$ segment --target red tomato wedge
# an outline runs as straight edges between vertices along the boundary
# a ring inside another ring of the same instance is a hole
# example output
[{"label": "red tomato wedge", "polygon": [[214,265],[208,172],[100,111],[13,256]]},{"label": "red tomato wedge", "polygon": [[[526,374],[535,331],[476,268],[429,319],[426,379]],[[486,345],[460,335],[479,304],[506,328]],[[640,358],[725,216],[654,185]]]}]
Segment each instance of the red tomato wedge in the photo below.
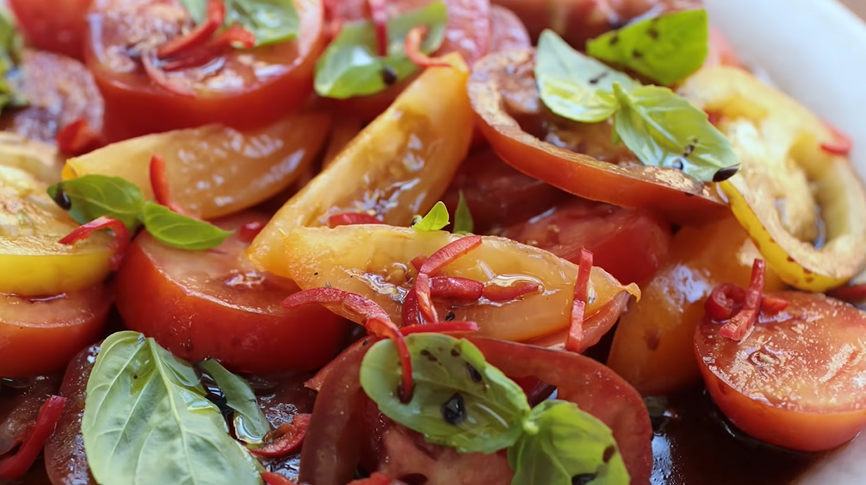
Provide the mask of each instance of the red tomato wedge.
[{"label": "red tomato wedge", "polygon": [[[284,310],[279,303],[298,288],[289,281],[254,270],[244,253],[250,243],[242,240],[237,232],[215,249],[196,252],[166,246],[144,231],[132,244],[116,277],[117,307],[127,326],[155,339],[177,356],[194,362],[213,357],[235,372],[272,373],[290,370],[310,370],[324,365],[337,353],[347,327],[339,318],[317,306],[310,306],[293,311]],[[242,213],[214,222],[221,228],[237,231],[246,223],[266,220],[262,215]]]},{"label": "red tomato wedge", "polygon": [[805,451],[821,451],[835,448],[850,440],[866,427],[866,395],[862,391],[866,366],[862,356],[862,343],[866,338],[866,315],[848,304],[816,294],[785,291],[765,295],[788,302],[787,307],[777,312],[762,311],[751,331],[739,342],[722,337],[718,332],[723,326],[708,317],[698,326],[694,335],[694,349],[708,390],[719,407],[735,426],[754,437],[782,447]]},{"label": "red tomato wedge", "polygon": [[86,14],[94,0],[7,0],[9,6],[15,15],[18,25],[29,44],[38,49],[65,55],[77,59],[82,59],[86,27]]},{"label": "red tomato wedge", "polygon": [[146,74],[139,58],[153,55],[154,44],[162,44],[160,40],[176,37],[191,21],[187,12],[176,0],[165,2],[161,0],[113,0],[98,3],[89,17],[89,36],[85,46],[85,58],[105,99],[106,107],[105,125],[107,138],[114,141],[151,133],[218,123],[242,130],[268,125],[306,101],[312,91],[314,64],[324,46],[322,6],[320,0],[294,0],[300,19],[301,29],[297,39],[251,49],[233,49],[205,65],[162,74],[177,90],[191,92],[190,96],[182,95],[155,84]]}]

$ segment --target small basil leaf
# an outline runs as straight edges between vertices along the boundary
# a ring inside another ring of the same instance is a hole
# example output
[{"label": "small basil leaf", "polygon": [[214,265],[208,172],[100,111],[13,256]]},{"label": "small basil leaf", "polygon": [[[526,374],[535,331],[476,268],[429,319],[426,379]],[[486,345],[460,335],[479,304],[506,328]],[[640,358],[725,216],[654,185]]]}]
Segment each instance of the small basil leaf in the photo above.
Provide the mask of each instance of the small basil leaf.
[{"label": "small basil leaf", "polygon": [[227,370],[218,362],[214,360],[206,360],[198,364],[207,374],[211,376],[224,395],[228,406],[234,411],[233,421],[235,434],[240,440],[250,444],[260,444],[265,436],[271,430],[270,425],[259,407],[258,402],[252,389],[245,380]]},{"label": "small basil leaf", "polygon": [[472,232],[474,228],[474,221],[462,191],[459,192],[459,198],[457,207],[455,212],[453,232],[457,234],[468,234]]},{"label": "small basil leaf", "polygon": [[530,410],[526,397],[521,388],[494,367],[487,364],[481,352],[470,342],[441,334],[427,333],[407,336],[406,341],[412,360],[415,387],[410,402],[402,403],[398,395],[402,372],[396,347],[390,339],[377,342],[368,352],[361,363],[360,381],[364,390],[384,415],[405,426],[424,435],[428,442],[451,447],[462,453],[480,452],[491,453],[512,446],[522,433],[523,420]]},{"label": "small basil leaf", "polygon": [[587,43],[587,53],[595,58],[621,66],[641,74],[663,85],[671,85],[697,71],[704,63],[709,52],[709,24],[706,9],[696,9],[672,13],[634,23],[615,31],[609,32]]},{"label": "small basil leaf", "polygon": [[54,201],[62,198],[60,191],[64,192],[71,203],[70,216],[79,223],[83,224],[103,216],[111,217],[123,222],[131,232],[138,227],[140,214],[145,202],[143,194],[138,186],[122,178],[93,174],[54,184],[48,188],[48,193]]},{"label": "small basil leaf", "polygon": [[142,218],[145,228],[154,238],[168,245],[189,250],[203,250],[213,248],[220,245],[233,232],[223,230],[209,223],[176,213],[161,205],[148,201],[143,207]]},{"label": "small basil leaf", "polygon": [[87,383],[85,404],[81,427],[89,468],[100,485],[155,485],[174,484],[197,485],[224,483],[243,485],[257,485],[261,483],[259,466],[242,445],[230,436],[225,422],[218,408],[208,400],[193,368],[186,362],[175,357],[152,339],[136,332],[126,331],[110,335],[102,345]]},{"label": "small basil leaf", "polygon": [[739,161],[732,149],[729,140],[710,123],[707,114],[667,88],[655,86],[641,86],[628,93],[622,88],[615,84],[615,94],[620,101],[621,107],[614,119],[614,128],[623,142],[645,165],[680,169],[685,173],[703,182],[710,182],[719,170],[739,166]]},{"label": "small basil leaf", "polygon": [[368,21],[349,23],[343,26],[338,37],[331,42],[317,63],[315,79],[315,90],[320,96],[341,99],[374,94],[383,90],[388,86],[382,74],[387,71],[396,75],[396,81],[404,80],[418,69],[404,54],[404,40],[409,31],[418,26],[425,25],[429,29],[421,45],[421,51],[428,55],[438,49],[444,39],[447,16],[447,8],[441,0],[437,0],[426,6],[389,19],[387,23],[388,39],[388,54],[385,58],[377,56],[375,28],[372,22]]},{"label": "small basil leaf", "polygon": [[574,404],[566,401],[550,400],[541,403],[533,409],[527,421],[527,429],[534,427],[536,432],[526,432],[520,439],[517,444],[508,450],[508,461],[514,471],[512,485],[570,485],[574,483],[585,483],[595,485],[629,485],[630,478],[611,431],[606,425],[591,415],[581,410]]},{"label": "small basil leaf", "polygon": [[546,106],[556,114],[574,121],[591,123],[603,121],[613,115],[619,107],[618,100],[612,95],[612,85],[616,82],[629,89],[640,85],[624,74],[616,71],[603,64],[572,49],[564,40],[551,30],[544,30],[539,39],[536,56],[535,75],[540,97]]},{"label": "small basil leaf", "polygon": [[180,0],[181,5],[189,12],[196,24],[200,24],[204,22],[206,15],[206,10],[207,0]]},{"label": "small basil leaf", "polygon": [[439,201],[431,209],[421,220],[414,223],[412,227],[420,231],[436,231],[441,230],[450,223],[448,210],[443,202]]},{"label": "small basil leaf", "polygon": [[237,23],[255,35],[257,46],[265,45],[287,41],[296,38],[300,30],[300,19],[293,0],[225,0],[226,14],[225,25],[231,25]]}]

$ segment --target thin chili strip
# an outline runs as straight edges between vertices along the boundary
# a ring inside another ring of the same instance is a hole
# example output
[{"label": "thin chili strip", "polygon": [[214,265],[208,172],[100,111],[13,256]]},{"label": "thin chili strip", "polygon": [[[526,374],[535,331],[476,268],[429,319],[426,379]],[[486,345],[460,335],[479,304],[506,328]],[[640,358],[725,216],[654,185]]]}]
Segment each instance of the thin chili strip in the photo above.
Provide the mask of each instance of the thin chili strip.
[{"label": "thin chili strip", "polygon": [[431,293],[431,297],[464,301],[477,301],[482,295],[485,288],[483,283],[467,278],[447,276],[436,276],[430,279]]},{"label": "thin chili strip", "polygon": [[419,269],[419,272],[432,276],[449,264],[455,260],[481,245],[483,241],[482,236],[466,236],[450,243],[435,252],[428,258],[424,262]]},{"label": "thin chili strip", "polygon": [[118,270],[121,264],[125,253],[130,243],[130,234],[125,224],[118,220],[107,216],[103,216],[80,226],[58,241],[62,245],[72,245],[81,240],[86,239],[97,230],[108,229],[114,234],[113,240],[110,247],[114,253],[110,261],[112,270]]},{"label": "thin chili strip", "polygon": [[60,151],[66,155],[75,156],[81,155],[95,148],[99,145],[100,139],[99,133],[92,129],[87,120],[82,117],[68,124],[58,131],[55,140]]},{"label": "thin chili strip", "polygon": [[481,296],[492,302],[504,302],[514,300],[531,293],[541,292],[542,286],[537,283],[526,281],[520,281],[506,286],[505,285],[491,284],[485,285]]},{"label": "thin chili strip", "polygon": [[0,479],[15,479],[25,474],[37,458],[47,440],[53,432],[61,414],[67,398],[59,396],[50,396],[40,409],[33,430],[14,455],[0,459]]},{"label": "thin chili strip", "polygon": [[431,67],[451,67],[451,64],[446,61],[428,56],[421,51],[421,44],[428,31],[427,27],[422,25],[411,29],[404,40],[404,50],[407,57],[412,63],[420,67],[426,68]]},{"label": "thin chili strip", "polygon": [[578,268],[578,272],[575,285],[569,330],[564,349],[578,353],[581,348],[584,336],[583,325],[588,294],[588,288],[593,261],[593,256],[591,252],[581,247]]},{"label": "thin chili strip", "polygon": [[399,331],[405,336],[418,333],[441,333],[445,334],[462,333],[474,333],[479,331],[478,323],[467,321],[453,321],[449,322],[441,322],[433,324],[427,324],[404,326]]},{"label": "thin chili strip", "polygon": [[278,429],[270,433],[265,439],[266,444],[259,448],[251,448],[250,452],[256,455],[266,457],[284,457],[298,450],[301,446],[304,440],[311,418],[311,414],[295,414],[291,422],[282,423]]},{"label": "thin chili strip", "polygon": [[740,341],[748,332],[756,322],[761,310],[761,304],[765,279],[765,262],[759,259],[755,259],[753,264],[750,285],[746,292],[742,308],[726,323],[719,329],[719,334],[724,337],[736,341]]},{"label": "thin chili strip", "polygon": [[278,473],[272,472],[262,472],[261,475],[262,478],[267,485],[297,485],[296,483],[290,480],[282,475]]},{"label": "thin chili strip", "polygon": [[216,32],[225,21],[226,9],[222,1],[218,0],[209,0],[207,4],[207,11],[206,20],[185,35],[176,37],[159,46],[156,52],[157,59],[162,60],[181,54],[205,44]]},{"label": "thin chili strip", "polygon": [[383,221],[367,213],[360,212],[358,213],[343,213],[330,216],[327,221],[330,228],[347,225],[374,224],[384,224]]},{"label": "thin chili strip", "polygon": [[151,158],[149,166],[149,175],[151,186],[156,202],[179,214],[191,216],[187,211],[172,200],[170,193],[170,186],[166,172],[166,167],[164,158],[158,154],[154,154]]},{"label": "thin chili strip", "polygon": [[388,18],[385,0],[368,0],[368,4],[371,12],[372,21],[375,28],[377,51],[378,56],[383,57],[388,56],[388,29],[387,24]]},{"label": "thin chili strip", "polygon": [[820,143],[820,148],[824,151],[831,154],[843,156],[848,156],[853,148],[853,140],[847,135],[830,123],[825,121],[824,124],[832,134],[834,138],[832,141],[824,142]]}]

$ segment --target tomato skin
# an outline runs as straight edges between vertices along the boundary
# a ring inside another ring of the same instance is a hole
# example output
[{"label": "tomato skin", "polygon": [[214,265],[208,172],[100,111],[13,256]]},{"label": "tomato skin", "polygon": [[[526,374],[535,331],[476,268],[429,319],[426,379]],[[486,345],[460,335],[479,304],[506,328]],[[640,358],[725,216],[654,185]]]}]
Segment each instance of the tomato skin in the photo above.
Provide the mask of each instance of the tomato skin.
[{"label": "tomato skin", "polygon": [[[215,73],[210,72],[210,64],[172,74],[171,78],[192,88],[198,94],[194,97],[183,97],[152,84],[139,63],[124,54],[127,45],[138,35],[146,36],[160,35],[166,24],[157,18],[145,26],[138,25],[137,19],[164,7],[159,0],[114,0],[112,4],[95,8],[89,17],[88,39],[85,45],[85,59],[105,99],[105,115],[106,137],[111,142],[151,133],[199,126],[210,123],[220,123],[241,130],[252,129],[267,125],[306,102],[312,92],[315,62],[324,47],[323,10],[320,0],[295,0],[300,18],[301,32],[296,40],[247,50],[236,50],[222,57],[224,65]],[[175,10],[183,8],[174,1],[169,3]]]},{"label": "tomato skin", "polygon": [[822,451],[832,449],[854,438],[866,425],[866,398],[858,381],[865,370],[860,355],[859,344],[866,336],[866,315],[850,305],[816,294],[786,291],[768,294],[790,302],[786,309],[774,315],[762,314],[750,333],[738,343],[717,334],[722,325],[707,318],[695,329],[694,348],[708,390],[718,406],[734,425],[754,437],[782,447],[804,451]]},{"label": "tomato skin", "polygon": [[19,26],[29,44],[38,49],[65,55],[77,59],[83,59],[83,45],[86,27],[86,14],[93,0],[7,0],[9,6],[15,15]]},{"label": "tomato skin", "polygon": [[[177,356],[195,362],[211,357],[219,360],[232,371],[258,374],[318,368],[328,362],[338,351],[347,327],[343,321],[321,307],[310,306],[291,311],[282,308],[279,303],[298,288],[289,281],[255,271],[243,253],[249,243],[240,240],[237,232],[217,248],[209,251],[191,252],[163,245],[145,232],[133,241],[116,276],[117,307],[127,326],[155,339]],[[247,222],[267,220],[261,215],[243,213],[214,222],[225,229],[236,230]]]},{"label": "tomato skin", "polygon": [[48,52],[27,49],[22,52],[21,66],[22,80],[20,84],[22,89],[21,94],[28,100],[28,106],[18,109],[4,109],[3,116],[0,120],[0,129],[17,133],[27,138],[53,144],[59,131],[67,125],[81,118],[86,121],[89,129],[99,133],[102,128],[104,105],[102,97],[94,81],[93,77],[83,64],[79,61]]},{"label": "tomato skin", "polygon": [[112,293],[106,285],[101,284],[91,288],[45,298],[30,298],[0,294],[0,333],[3,337],[0,341],[0,377],[25,377],[43,375],[63,369],[66,364],[80,349],[96,339],[102,330],[111,306]]},{"label": "tomato skin", "polygon": [[501,236],[541,248],[576,264],[579,258],[581,247],[593,252],[593,264],[606,270],[621,282],[643,282],[654,275],[659,268],[666,262],[670,247],[671,235],[670,226],[649,211],[626,209],[581,200],[577,200],[562,205],[544,215],[506,229]]}]

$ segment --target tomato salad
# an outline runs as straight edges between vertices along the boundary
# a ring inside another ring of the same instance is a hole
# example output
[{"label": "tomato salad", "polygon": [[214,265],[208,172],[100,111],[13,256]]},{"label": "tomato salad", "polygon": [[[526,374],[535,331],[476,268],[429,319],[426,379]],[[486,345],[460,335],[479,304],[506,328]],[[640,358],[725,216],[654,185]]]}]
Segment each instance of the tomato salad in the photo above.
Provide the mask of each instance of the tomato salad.
[{"label": "tomato salad", "polygon": [[748,71],[697,0],[574,1],[454,0],[10,0],[0,28],[0,483],[100,484],[443,485],[778,483],[822,453],[845,445],[866,426],[866,397],[862,392],[866,315],[854,305],[866,303],[866,195],[848,157],[853,145],[844,133]]}]

